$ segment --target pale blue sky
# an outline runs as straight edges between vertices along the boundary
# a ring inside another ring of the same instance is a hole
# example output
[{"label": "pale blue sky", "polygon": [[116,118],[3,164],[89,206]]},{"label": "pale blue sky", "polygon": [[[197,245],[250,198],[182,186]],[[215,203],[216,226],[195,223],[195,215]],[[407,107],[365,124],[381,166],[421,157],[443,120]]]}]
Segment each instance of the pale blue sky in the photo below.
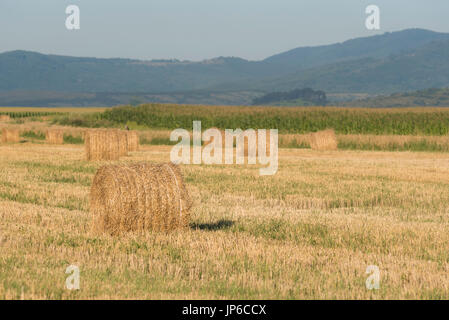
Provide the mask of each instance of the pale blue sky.
[{"label": "pale blue sky", "polygon": [[[252,60],[258,60],[296,47],[334,43],[361,36],[373,35],[379,32],[365,30],[365,7],[370,4],[377,4],[381,10],[381,33],[409,28],[422,28],[449,33],[449,0],[419,0],[266,0],[125,0],[0,0],[0,52],[19,49],[76,56],[115,57],[146,59],[170,58],[200,60],[220,56],[236,56]],[[79,5],[81,13],[81,31],[68,31],[65,27],[65,7],[70,4]]]}]

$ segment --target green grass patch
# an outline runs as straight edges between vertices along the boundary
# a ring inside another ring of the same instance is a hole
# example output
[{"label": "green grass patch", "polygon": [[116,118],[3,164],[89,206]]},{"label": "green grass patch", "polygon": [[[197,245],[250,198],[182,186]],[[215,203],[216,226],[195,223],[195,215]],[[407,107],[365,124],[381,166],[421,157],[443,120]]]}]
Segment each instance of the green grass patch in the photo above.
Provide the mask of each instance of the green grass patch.
[{"label": "green grass patch", "polygon": [[449,145],[438,144],[433,142],[426,141],[425,139],[418,140],[420,141],[409,142],[402,144],[395,143],[393,142],[386,145],[379,145],[372,143],[341,142],[341,140],[338,144],[338,148],[344,150],[354,150],[377,151],[402,151],[425,152],[449,152]]},{"label": "green grass patch", "polygon": [[21,133],[21,137],[33,139],[38,140],[45,140],[45,134],[42,132],[28,131],[24,131],[26,132]]},{"label": "green grass patch", "polygon": [[64,143],[69,144],[84,144],[84,139],[82,137],[78,136],[73,136],[69,134],[64,134]]}]

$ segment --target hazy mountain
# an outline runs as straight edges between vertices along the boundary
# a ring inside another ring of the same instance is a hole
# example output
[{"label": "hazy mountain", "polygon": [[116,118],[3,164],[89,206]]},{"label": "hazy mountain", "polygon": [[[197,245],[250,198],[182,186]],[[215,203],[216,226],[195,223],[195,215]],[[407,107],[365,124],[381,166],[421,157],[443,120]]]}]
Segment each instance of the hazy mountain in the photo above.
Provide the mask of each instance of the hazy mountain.
[{"label": "hazy mountain", "polygon": [[[413,50],[379,59],[371,58],[356,59],[303,70],[283,76],[253,81],[247,89],[266,91],[289,90],[308,87],[317,88],[329,93],[339,93],[343,92],[381,94],[430,88],[449,87],[449,40],[432,42]],[[234,87],[241,87],[235,83],[226,88],[231,91]]]},{"label": "hazy mountain", "polygon": [[383,58],[412,49],[417,48],[436,40],[449,40],[449,34],[445,33],[441,33],[420,29],[407,29],[407,30],[379,35],[353,39],[340,43],[322,46],[312,47],[301,47],[265,59],[264,62],[284,67],[290,70],[294,69],[298,70],[310,68],[338,62],[364,58]]},{"label": "hazy mountain", "polygon": [[[39,92],[39,101],[45,104],[47,91],[53,104],[64,102],[64,97],[54,93],[71,93],[69,104],[85,105],[98,104],[104,99],[103,106],[132,97],[136,100],[170,101],[196,103],[246,103],[256,96],[265,92],[284,91],[307,87],[328,92],[347,93],[387,93],[445,86],[449,86],[449,34],[417,29],[411,29],[376,36],[354,39],[341,43],[323,46],[298,48],[273,56],[261,61],[250,61],[233,57],[223,57],[197,62],[173,60],[160,60],[146,61],[127,59],[109,59],[83,58],[42,54],[24,51],[13,51],[0,54],[0,104],[16,105],[20,102],[33,101],[34,95]],[[88,100],[86,94],[96,94],[94,99]]]},{"label": "hazy mountain", "polygon": [[37,90],[77,92],[167,92],[193,90],[225,81],[233,81],[245,78],[250,73],[259,76],[264,76],[263,71],[253,67],[253,63],[237,58],[220,58],[196,63],[192,62],[162,62],[144,61],[124,59],[109,59],[81,58],[41,54],[32,52],[20,51],[14,51],[0,54],[0,90]]}]

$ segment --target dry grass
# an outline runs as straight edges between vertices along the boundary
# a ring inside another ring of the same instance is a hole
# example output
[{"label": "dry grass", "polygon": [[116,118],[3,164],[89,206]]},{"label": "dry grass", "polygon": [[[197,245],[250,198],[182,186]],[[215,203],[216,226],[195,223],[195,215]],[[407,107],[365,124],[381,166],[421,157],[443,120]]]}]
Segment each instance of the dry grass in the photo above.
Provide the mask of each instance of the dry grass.
[{"label": "dry grass", "polygon": [[449,136],[423,136],[401,135],[338,135],[337,137],[340,144],[350,146],[355,149],[388,150],[394,148],[399,149],[403,149],[413,145],[417,146],[422,145],[433,146],[433,149],[444,151],[449,151]]},{"label": "dry grass", "polygon": [[49,129],[47,130],[46,131],[46,143],[51,144],[63,144],[64,142],[64,133],[62,130],[54,129]]},{"label": "dry grass", "polygon": [[6,122],[10,121],[10,116],[8,115],[1,115],[0,113],[0,121],[2,122]]},{"label": "dry grass", "polygon": [[313,133],[310,134],[310,147],[314,150],[335,150],[338,148],[338,144],[334,129],[329,129],[327,130],[321,131]]},{"label": "dry grass", "polygon": [[[27,121],[21,124],[14,124],[14,128],[20,130],[18,131],[23,132],[32,131],[37,133],[40,132],[44,132],[44,133],[48,130],[62,130],[65,134],[74,136],[75,137],[82,137],[87,130],[87,129],[83,128],[64,126],[55,125],[51,125],[47,122],[31,121]],[[6,123],[0,123],[0,129],[7,128],[11,128],[12,126]]]},{"label": "dry grass", "polygon": [[[92,181],[100,163],[83,161],[82,147],[69,145],[64,146],[21,144],[0,146],[0,299],[106,299],[127,298],[150,299],[212,299],[216,298],[269,299],[449,299],[449,254],[447,247],[449,238],[449,154],[420,152],[318,151],[307,149],[280,149],[280,168],[275,176],[259,177],[258,166],[181,166],[194,202],[189,229],[168,233],[151,232],[131,233],[118,237],[90,233],[89,196]],[[130,165],[142,162],[158,163],[169,161],[170,146],[145,146],[120,163]],[[71,264],[79,266],[81,271],[81,291],[65,290],[66,269]],[[367,265],[378,265],[381,273],[380,290],[370,291],[365,288]]]},{"label": "dry grass", "polygon": [[[383,150],[387,151],[404,150],[427,151],[440,151],[449,152],[449,136],[424,136],[402,135],[337,135],[337,140],[342,149],[373,150]],[[50,125],[44,122],[26,122],[26,123],[13,125],[22,132],[32,131],[37,133],[44,132],[49,129],[62,130],[66,135],[70,135],[74,137],[83,137],[87,129],[74,127]],[[139,137],[148,142],[157,141],[153,144],[161,145],[168,144],[171,130],[144,130],[142,131],[134,131],[134,149],[138,146]],[[284,148],[310,148],[310,142],[311,138],[310,134],[279,134],[279,147]],[[7,128],[11,128],[11,125],[4,123],[0,123],[0,129]]]},{"label": "dry grass", "polygon": [[112,165],[101,167],[96,174],[92,184],[90,196],[90,210],[93,217],[93,230],[98,233],[105,232],[112,235],[117,235],[132,231],[171,231],[181,228],[187,228],[189,222],[191,202],[180,171],[178,167],[170,163],[157,165],[153,165],[146,163],[139,163],[130,165]]}]

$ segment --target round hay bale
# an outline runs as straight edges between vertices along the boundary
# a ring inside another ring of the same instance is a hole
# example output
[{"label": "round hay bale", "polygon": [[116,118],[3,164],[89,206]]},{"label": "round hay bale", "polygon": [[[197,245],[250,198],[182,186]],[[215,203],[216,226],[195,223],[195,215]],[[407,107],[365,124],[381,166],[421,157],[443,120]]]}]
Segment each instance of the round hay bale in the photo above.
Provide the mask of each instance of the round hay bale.
[{"label": "round hay bale", "polygon": [[99,130],[90,130],[86,131],[85,136],[85,151],[87,160],[97,161],[98,160],[119,160],[119,146],[118,135],[115,131],[111,130]]},{"label": "round hay bale", "polygon": [[138,131],[126,131],[127,133],[127,139],[128,151],[138,151],[139,149],[139,136],[137,132]]},{"label": "round hay bale", "polygon": [[108,130],[101,133],[104,141],[107,141],[104,145],[104,150],[103,154],[104,156],[104,160],[119,160],[120,154],[118,133],[115,131]]},{"label": "round hay bale", "polygon": [[117,133],[118,137],[119,151],[119,155],[120,157],[124,156],[128,156],[128,136],[127,132],[122,130],[118,130]]},{"label": "round hay bale", "polygon": [[62,130],[54,129],[47,129],[46,132],[46,142],[49,144],[63,144],[64,142],[64,133]]},{"label": "round hay bale", "polygon": [[92,132],[90,131],[85,131],[83,134],[85,150],[86,160],[91,161],[89,160],[93,160],[92,157],[90,141],[90,136]]},{"label": "round hay bale", "polygon": [[154,165],[146,163],[127,165],[110,165],[101,167],[95,175],[91,189],[90,198],[90,211],[93,217],[92,230],[98,233],[108,233],[112,235],[117,235],[125,232],[150,230],[155,231],[168,231],[188,227],[190,216],[191,201],[183,180],[179,167],[171,163]]},{"label": "round hay bale", "polygon": [[99,135],[99,131],[95,130],[89,130],[87,131],[86,131],[84,136],[85,140],[85,147],[86,157],[88,161],[102,160],[102,154],[101,143]]},{"label": "round hay bale", "polygon": [[329,129],[325,130],[313,133],[310,136],[310,145],[313,150],[337,150],[338,148],[338,142],[335,133],[336,132],[332,129]]},{"label": "round hay bale", "polygon": [[19,129],[11,129],[3,128],[2,131],[2,135],[1,139],[2,143],[15,143],[20,142],[20,133]]}]

